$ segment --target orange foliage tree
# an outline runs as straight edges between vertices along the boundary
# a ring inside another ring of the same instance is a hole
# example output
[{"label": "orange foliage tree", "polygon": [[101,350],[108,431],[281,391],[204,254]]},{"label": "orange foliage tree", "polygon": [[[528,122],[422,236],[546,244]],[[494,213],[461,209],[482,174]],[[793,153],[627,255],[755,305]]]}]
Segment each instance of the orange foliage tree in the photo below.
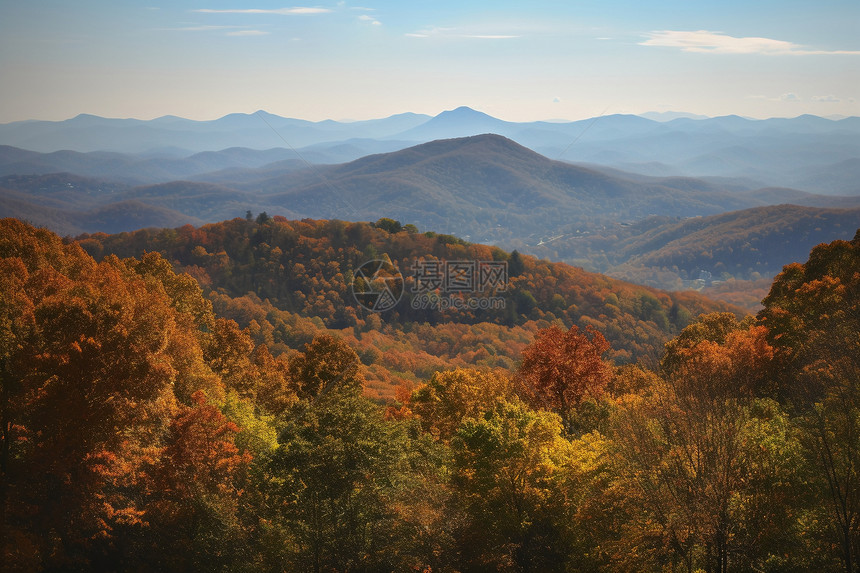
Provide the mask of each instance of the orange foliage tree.
[{"label": "orange foliage tree", "polygon": [[534,343],[523,351],[522,362],[517,374],[517,392],[532,408],[548,410],[559,414],[564,422],[566,430],[571,431],[571,414],[587,397],[599,397],[612,376],[610,365],[601,358],[610,347],[604,336],[591,326],[587,326],[584,332],[575,326],[566,331],[554,325],[537,333]]},{"label": "orange foliage tree", "polygon": [[814,247],[806,264],[788,264],[776,278],[759,317],[762,323],[768,327],[770,339],[776,349],[781,384],[777,389],[779,395],[798,410],[808,456],[818,471],[817,496],[828,509],[828,517],[837,532],[844,570],[849,572],[860,570],[860,422],[860,283],[860,229],[852,241],[836,241]]}]

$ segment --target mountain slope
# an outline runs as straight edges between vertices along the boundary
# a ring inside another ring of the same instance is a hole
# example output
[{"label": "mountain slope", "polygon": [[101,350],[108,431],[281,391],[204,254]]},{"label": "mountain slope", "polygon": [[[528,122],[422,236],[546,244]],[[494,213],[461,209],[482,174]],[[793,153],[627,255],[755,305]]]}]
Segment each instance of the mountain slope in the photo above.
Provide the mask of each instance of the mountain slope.
[{"label": "mountain slope", "polygon": [[15,218],[37,226],[48,228],[62,236],[72,236],[87,232],[100,232],[115,233],[144,228],[162,227],[174,227],[187,224],[201,224],[200,220],[167,208],[131,200],[118,201],[105,206],[77,210],[61,200],[53,199],[42,199],[36,204],[26,195],[13,190],[0,188],[0,218]]},{"label": "mountain slope", "polygon": [[[483,245],[469,244],[449,236],[403,230],[393,233],[376,224],[313,220],[291,221],[279,218],[237,219],[195,228],[186,227],[170,232],[154,229],[116,235],[81,236],[78,241],[91,253],[101,255],[137,256],[154,249],[212,289],[216,307],[260,335],[275,349],[298,348],[305,335],[295,330],[295,314],[365,341],[382,339],[412,348],[412,357],[382,346],[376,359],[397,371],[416,371],[416,362],[427,364],[418,370],[444,364],[438,357],[450,356],[453,347],[466,346],[458,361],[485,366],[511,365],[522,347],[507,342],[527,337],[539,325],[558,320],[567,325],[591,325],[600,329],[613,344],[612,356],[618,363],[659,354],[665,341],[701,312],[741,310],[692,293],[668,293],[619,281],[560,263],[550,263]],[[508,274],[504,289],[482,292],[477,287],[455,296],[463,300],[492,298],[502,304],[441,308],[421,307],[421,294],[416,291],[416,263],[429,260],[507,263]],[[373,259],[390,259],[403,274],[403,297],[390,310],[374,314],[359,306],[351,290],[352,278],[363,263]]]},{"label": "mountain slope", "polygon": [[777,274],[785,264],[801,261],[815,245],[837,239],[850,240],[860,226],[860,209],[840,210],[806,208],[793,205],[778,205],[722,214],[700,219],[691,219],[650,232],[637,241],[636,254],[625,248],[625,254],[631,254],[630,263],[659,267],[677,267],[692,274],[701,269],[716,274],[725,272],[747,279],[753,272],[767,277]]},{"label": "mountain slope", "polygon": [[697,218],[651,217],[630,225],[612,225],[596,233],[585,235],[571,231],[546,244],[532,249],[535,254],[557,260],[565,260],[630,281],[662,288],[700,288],[714,285],[727,279],[733,281],[731,288],[720,287],[731,301],[740,301],[739,291],[749,290],[757,295],[744,298],[753,309],[761,299],[761,291],[785,265],[802,260],[815,245],[839,239],[851,239],[860,225],[860,208],[844,209],[825,209],[788,205],[759,207]]},{"label": "mountain slope", "polygon": [[617,221],[631,221],[655,214],[690,216],[707,215],[761,205],[757,199],[722,190],[715,185],[683,178],[655,178],[645,183],[610,176],[597,171],[549,159],[497,134],[436,141],[392,153],[369,156],[344,165],[309,169],[239,187],[247,193],[253,192],[265,197],[267,203],[315,218],[340,218],[348,220],[373,220],[386,216],[480,241],[499,244],[516,239],[535,244],[565,224],[593,228]]}]

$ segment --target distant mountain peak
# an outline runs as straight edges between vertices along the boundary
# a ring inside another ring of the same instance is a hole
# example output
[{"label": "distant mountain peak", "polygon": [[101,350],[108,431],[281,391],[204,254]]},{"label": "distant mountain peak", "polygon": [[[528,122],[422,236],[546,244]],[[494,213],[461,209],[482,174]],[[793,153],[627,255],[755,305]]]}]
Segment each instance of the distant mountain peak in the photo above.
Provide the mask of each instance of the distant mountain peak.
[{"label": "distant mountain peak", "polygon": [[465,119],[471,120],[482,119],[486,120],[487,119],[494,121],[502,121],[487,114],[476,110],[467,106],[461,106],[452,110],[444,111],[437,115],[435,119],[446,118],[455,118],[460,120]]},{"label": "distant mountain peak", "polygon": [[459,106],[453,110],[449,110],[442,113],[472,113],[486,115],[482,112],[480,112],[468,106]]},{"label": "distant mountain peak", "polygon": [[666,122],[678,119],[686,119],[701,120],[708,119],[708,116],[685,112],[669,111],[665,111],[663,112],[647,112],[638,115],[641,117],[660,122]]},{"label": "distant mountain peak", "polygon": [[269,118],[278,119],[286,119],[281,116],[268,112],[265,110],[260,109],[256,111],[247,115],[262,116]]},{"label": "distant mountain peak", "polygon": [[506,137],[490,133],[477,135],[435,140],[397,151],[367,156],[343,165],[343,169],[350,171],[354,168],[363,169],[367,166],[373,166],[372,171],[376,172],[382,169],[401,169],[428,160],[436,160],[453,155],[469,156],[473,159],[478,158],[485,160],[494,160],[503,164],[507,164],[516,161],[529,161],[544,162],[549,160],[536,152]]},{"label": "distant mountain peak", "polygon": [[509,126],[514,125],[463,105],[462,106],[455,109],[444,111],[420,125],[396,135],[395,137],[406,140],[430,140],[455,138],[476,135],[484,133],[497,133],[504,130]]}]

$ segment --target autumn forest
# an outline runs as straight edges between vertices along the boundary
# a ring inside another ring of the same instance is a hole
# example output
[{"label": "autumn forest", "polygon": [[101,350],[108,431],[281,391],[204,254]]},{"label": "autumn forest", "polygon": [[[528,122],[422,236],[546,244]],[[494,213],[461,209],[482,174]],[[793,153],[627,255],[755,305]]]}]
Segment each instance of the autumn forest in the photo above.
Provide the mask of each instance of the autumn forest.
[{"label": "autumn forest", "polygon": [[[0,221],[0,535],[3,571],[540,572],[860,572],[860,235],[815,246],[806,262],[787,265],[774,280],[756,315],[693,292],[664,292],[381,218],[373,224],[249,214],[216,224],[64,238],[13,218]],[[496,307],[429,309],[414,305],[418,283],[412,268],[443,261],[503,262],[508,281],[496,291],[472,294],[504,300]],[[391,310],[372,313],[354,300],[355,270],[368,260],[383,260],[403,273],[403,299]]]}]

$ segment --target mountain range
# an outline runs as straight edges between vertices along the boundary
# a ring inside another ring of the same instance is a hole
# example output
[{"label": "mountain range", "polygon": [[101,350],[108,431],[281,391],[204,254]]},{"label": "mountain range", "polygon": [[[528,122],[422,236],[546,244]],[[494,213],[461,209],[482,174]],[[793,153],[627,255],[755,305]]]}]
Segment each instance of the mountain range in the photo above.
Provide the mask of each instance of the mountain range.
[{"label": "mountain range", "polygon": [[373,221],[386,216],[474,241],[528,250],[560,235],[577,236],[592,234],[612,224],[637,222],[650,216],[696,217],[789,202],[824,208],[860,206],[860,197],[838,197],[810,194],[796,190],[750,189],[742,185],[687,177],[652,177],[552,160],[499,135],[487,134],[432,142],[335,165],[317,165],[287,158],[288,151],[279,149],[260,151],[237,148],[199,153],[183,159],[159,159],[119,153],[62,151],[44,154],[8,147],[0,148],[0,193],[3,216],[24,217],[66,234],[105,231],[105,208],[114,213],[140,211],[134,220],[112,219],[110,231],[132,230],[144,226],[170,226],[180,223],[213,222],[243,215],[247,211],[265,211],[290,217]]},{"label": "mountain range", "polygon": [[[354,122],[314,121],[286,118],[260,111],[249,114],[231,114],[212,121],[196,121],[170,116],[150,120],[112,119],[83,114],[64,121],[24,121],[0,125],[0,144],[45,153],[60,151],[103,151],[143,154],[143,159],[186,160],[201,152],[243,147],[258,150],[279,148],[280,158],[310,163],[344,163],[372,153],[390,152],[439,139],[459,138],[487,133],[502,135],[549,158],[580,163],[592,163],[652,175],[716,176],[746,179],[751,187],[792,187],[815,193],[837,195],[860,195],[860,117],[833,120],[809,115],[790,119],[753,120],[734,116],[707,118],[682,114],[638,116],[617,114],[570,122],[507,122],[464,106],[435,116],[407,113],[380,119]],[[258,167],[253,159],[242,167]]]},{"label": "mountain range", "polygon": [[149,227],[170,228],[214,222],[264,211],[294,219],[304,218],[373,221],[387,216],[420,228],[574,264],[636,282],[662,288],[700,288],[699,278],[753,280],[775,275],[783,265],[801,259],[817,242],[851,238],[860,224],[860,197],[818,195],[787,188],[751,188],[745,180],[720,178],[654,177],[591,164],[579,165],[553,160],[500,135],[487,134],[432,142],[335,165],[311,164],[289,157],[290,151],[276,148],[261,151],[239,148],[193,154],[185,158],[158,158],[130,154],[62,151],[44,154],[8,147],[0,148],[0,215],[28,220],[67,235],[97,232],[115,233]]},{"label": "mountain range", "polygon": [[723,299],[753,307],[760,299],[760,286],[747,288],[775,275],[784,264],[802,259],[816,243],[851,238],[860,223],[860,118],[829,119],[807,116],[792,119],[698,118],[683,114],[609,115],[578,122],[507,122],[465,107],[431,117],[410,113],[364,122],[307,122],[264,113],[233,114],[206,123],[168,116],[150,121],[108,119],[83,115],[64,122],[21,122],[1,126],[0,153],[0,216],[20,218],[68,235],[204,224],[261,212],[287,217],[373,221],[387,216],[432,231],[578,265],[624,279],[661,288],[719,288],[721,292],[748,289],[743,296],[731,291]]}]

